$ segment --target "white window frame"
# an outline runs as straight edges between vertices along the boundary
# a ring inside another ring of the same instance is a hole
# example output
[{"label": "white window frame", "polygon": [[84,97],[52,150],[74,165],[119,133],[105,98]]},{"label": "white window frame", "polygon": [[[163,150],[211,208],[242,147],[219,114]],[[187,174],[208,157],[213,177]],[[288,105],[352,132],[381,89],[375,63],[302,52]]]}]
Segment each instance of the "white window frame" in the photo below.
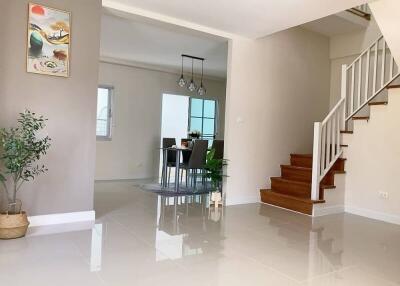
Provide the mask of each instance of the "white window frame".
[{"label": "white window frame", "polygon": [[113,101],[114,91],[114,87],[109,85],[99,85],[98,88],[105,89],[109,90],[108,91],[108,103],[107,122],[107,135],[103,136],[99,135],[97,135],[97,110],[96,113],[96,139],[99,141],[110,141],[112,138],[112,129],[113,109]]}]

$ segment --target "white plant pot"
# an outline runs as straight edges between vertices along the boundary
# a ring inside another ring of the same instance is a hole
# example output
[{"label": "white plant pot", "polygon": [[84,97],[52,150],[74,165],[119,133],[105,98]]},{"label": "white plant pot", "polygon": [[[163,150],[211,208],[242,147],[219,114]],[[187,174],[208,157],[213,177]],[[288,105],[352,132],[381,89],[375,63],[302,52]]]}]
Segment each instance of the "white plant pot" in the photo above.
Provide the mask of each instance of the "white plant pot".
[{"label": "white plant pot", "polygon": [[218,206],[222,200],[222,197],[220,192],[218,191],[216,191],[211,193],[211,201],[214,202],[216,208],[217,206],[218,208]]}]

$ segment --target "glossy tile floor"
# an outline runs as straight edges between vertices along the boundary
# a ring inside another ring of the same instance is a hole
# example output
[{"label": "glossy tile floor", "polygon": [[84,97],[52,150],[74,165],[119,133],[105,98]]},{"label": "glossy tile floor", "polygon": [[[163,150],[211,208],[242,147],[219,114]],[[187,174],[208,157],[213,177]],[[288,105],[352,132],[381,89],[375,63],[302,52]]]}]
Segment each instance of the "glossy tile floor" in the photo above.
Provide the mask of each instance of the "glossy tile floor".
[{"label": "glossy tile floor", "polygon": [[133,285],[189,285],[193,286],[226,285],[400,285],[400,227],[350,215],[336,215],[315,219],[260,204],[232,206],[216,212],[207,208],[207,196],[168,198],[141,191],[133,182],[96,183],[95,207],[98,219],[93,229],[46,235],[38,235],[10,241],[0,241],[0,285],[58,285],[110,285],[114,286]]}]

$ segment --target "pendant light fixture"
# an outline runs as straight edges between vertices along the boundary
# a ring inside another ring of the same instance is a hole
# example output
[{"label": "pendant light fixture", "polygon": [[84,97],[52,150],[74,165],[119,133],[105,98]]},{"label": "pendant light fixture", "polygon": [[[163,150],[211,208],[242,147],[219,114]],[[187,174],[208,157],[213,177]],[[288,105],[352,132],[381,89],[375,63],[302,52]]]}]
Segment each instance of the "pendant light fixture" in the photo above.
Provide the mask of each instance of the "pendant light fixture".
[{"label": "pendant light fixture", "polygon": [[204,86],[203,85],[203,66],[204,60],[202,60],[202,66],[201,81],[200,86],[197,91],[197,92],[200,96],[204,96],[206,94],[206,90]]},{"label": "pendant light fixture", "polygon": [[194,68],[193,70],[194,64],[194,60],[192,57],[192,74],[189,86],[188,85],[188,90],[192,92],[196,90],[197,88],[197,87],[194,81]]},{"label": "pendant light fixture", "polygon": [[[203,83],[204,69],[204,58],[197,57],[183,54],[180,56],[182,57],[181,61],[181,74],[178,80],[178,84],[181,88],[186,86],[189,91],[193,92],[197,91],[198,95],[202,95],[201,96],[206,94],[206,88],[205,88]],[[200,61],[202,62],[202,66],[201,79],[200,87],[198,89],[194,79],[194,60]],[[192,62],[192,70],[191,79],[188,85],[187,81],[184,77],[183,68],[184,62],[184,58],[190,58]]]},{"label": "pendant light fixture", "polygon": [[178,85],[181,87],[184,87],[186,84],[186,80],[184,79],[183,70],[183,62],[184,58],[182,55],[181,60],[182,60],[181,67],[181,75],[178,81]]}]

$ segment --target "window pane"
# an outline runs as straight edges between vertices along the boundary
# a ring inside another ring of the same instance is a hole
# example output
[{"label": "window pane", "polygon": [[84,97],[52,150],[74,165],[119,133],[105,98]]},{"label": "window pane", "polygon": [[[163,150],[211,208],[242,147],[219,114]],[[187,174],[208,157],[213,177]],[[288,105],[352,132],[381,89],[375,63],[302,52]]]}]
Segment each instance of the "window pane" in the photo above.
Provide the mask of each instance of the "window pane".
[{"label": "window pane", "polygon": [[191,101],[191,116],[202,117],[203,101],[204,100],[200,99],[192,98]]},{"label": "window pane", "polygon": [[109,105],[108,107],[109,101],[109,89],[103,88],[98,88],[97,112],[97,118],[96,135],[99,136],[108,136],[108,115]]},{"label": "window pane", "polygon": [[203,129],[203,133],[205,136],[208,135],[214,135],[214,124],[215,120],[213,119],[209,119],[205,118],[204,121]]},{"label": "window pane", "polygon": [[216,101],[212,100],[205,100],[204,103],[204,117],[215,118],[215,113]]},{"label": "window pane", "polygon": [[198,131],[202,132],[202,120],[201,118],[197,118],[191,117],[190,126],[190,131]]}]

